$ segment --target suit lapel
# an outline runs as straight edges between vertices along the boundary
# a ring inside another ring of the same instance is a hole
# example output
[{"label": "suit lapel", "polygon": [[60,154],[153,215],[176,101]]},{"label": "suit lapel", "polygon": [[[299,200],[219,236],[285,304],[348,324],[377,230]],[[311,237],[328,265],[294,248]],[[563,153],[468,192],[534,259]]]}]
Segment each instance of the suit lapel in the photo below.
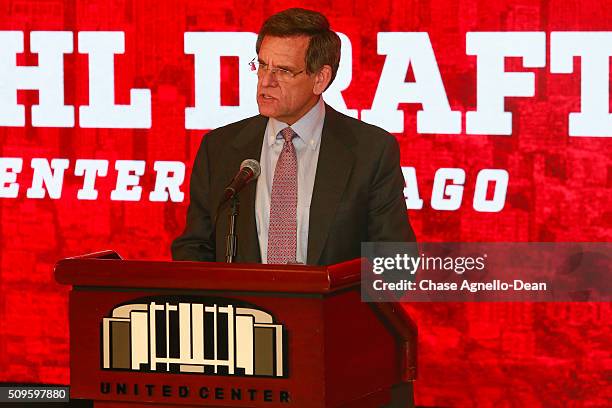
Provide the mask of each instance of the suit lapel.
[{"label": "suit lapel", "polygon": [[[261,262],[261,257],[257,233],[255,213],[256,182],[251,182],[244,188],[240,194],[240,209],[238,235],[238,261],[243,262]],[[261,156],[261,150],[268,117],[256,116],[241,131],[236,137],[232,145],[235,150],[235,157],[240,158],[240,162],[233,172],[235,172],[241,162],[246,159],[250,158],[259,161]]]},{"label": "suit lapel", "polygon": [[318,264],[329,233],[329,229],[334,218],[335,213],[354,165],[354,156],[349,147],[357,143],[353,135],[348,132],[348,127],[340,127],[341,115],[326,104],[326,112],[316,173],[313,193],[310,207],[308,241],[307,264]]}]

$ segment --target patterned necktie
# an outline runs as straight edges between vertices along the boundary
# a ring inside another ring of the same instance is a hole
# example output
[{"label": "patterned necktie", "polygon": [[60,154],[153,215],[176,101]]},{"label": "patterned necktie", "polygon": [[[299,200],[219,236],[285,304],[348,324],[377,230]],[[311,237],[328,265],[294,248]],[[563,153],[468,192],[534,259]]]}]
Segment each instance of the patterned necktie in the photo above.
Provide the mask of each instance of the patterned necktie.
[{"label": "patterned necktie", "polygon": [[296,262],[297,236],[297,158],[292,139],[298,135],[288,126],[279,132],[285,141],[276,165],[272,186],[268,238],[267,263],[272,264],[283,264]]}]

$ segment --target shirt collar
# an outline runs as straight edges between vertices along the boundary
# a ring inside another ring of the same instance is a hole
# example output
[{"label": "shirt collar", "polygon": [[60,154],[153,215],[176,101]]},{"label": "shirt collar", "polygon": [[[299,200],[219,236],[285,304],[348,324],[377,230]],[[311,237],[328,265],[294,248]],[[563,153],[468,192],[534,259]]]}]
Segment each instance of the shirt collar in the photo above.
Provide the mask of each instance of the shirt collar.
[{"label": "shirt collar", "polygon": [[[291,126],[294,131],[303,142],[313,150],[316,150],[320,142],[321,137],[322,125],[324,121],[325,113],[325,106],[322,97],[319,97],[318,102],[303,116]],[[278,138],[282,138],[278,133],[290,125],[270,117],[269,122],[271,132],[269,132],[267,141],[269,146],[273,146]]]}]

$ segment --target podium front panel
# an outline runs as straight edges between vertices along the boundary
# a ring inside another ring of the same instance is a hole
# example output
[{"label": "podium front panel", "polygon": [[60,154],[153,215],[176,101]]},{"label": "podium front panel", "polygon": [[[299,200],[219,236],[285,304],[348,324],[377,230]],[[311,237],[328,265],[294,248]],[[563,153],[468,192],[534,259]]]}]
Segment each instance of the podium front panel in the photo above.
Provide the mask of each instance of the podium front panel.
[{"label": "podium front panel", "polygon": [[71,395],[77,398],[217,406],[276,406],[319,407],[325,390],[322,310],[321,296],[270,294],[162,291],[116,291],[109,289],[102,291],[75,288],[71,293]]}]

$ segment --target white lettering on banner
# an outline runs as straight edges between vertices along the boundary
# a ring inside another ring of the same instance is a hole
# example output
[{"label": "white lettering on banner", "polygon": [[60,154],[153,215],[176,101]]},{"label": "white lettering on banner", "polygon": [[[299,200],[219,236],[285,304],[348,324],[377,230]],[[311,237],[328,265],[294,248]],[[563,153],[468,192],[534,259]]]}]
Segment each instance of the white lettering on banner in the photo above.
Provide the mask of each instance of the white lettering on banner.
[{"label": "white lettering on banner", "polygon": [[183,162],[175,161],[159,161],[154,163],[154,169],[157,173],[154,191],[151,192],[148,199],[153,202],[167,202],[169,197],[171,202],[182,202],[184,199],[184,193],[179,190],[184,180],[185,174],[185,166]]},{"label": "white lettering on banner", "polygon": [[338,111],[354,118],[358,118],[358,110],[354,109],[348,109],[341,92],[348,88],[352,79],[352,45],[350,40],[345,34],[337,32],[341,42],[341,57],[338,70],[335,79],[323,95],[325,102]]},{"label": "white lettering on banner", "polygon": [[151,128],[152,123],[151,114],[151,91],[147,89],[130,89],[131,105],[115,105],[114,59],[116,54],[121,54],[125,53],[124,38],[124,32],[84,31],[78,33],[78,49],[80,54],[88,54],[89,66],[89,105],[80,107],[79,112],[80,119],[79,123],[82,128]]},{"label": "white lettering on banner", "polygon": [[[377,36],[377,52],[386,58],[370,109],[361,110],[361,119],[396,133],[404,132],[404,112],[398,108],[400,103],[417,103],[423,106],[416,116],[416,133],[461,134],[462,113],[451,109],[429,36],[426,32],[380,32]],[[185,32],[184,37],[184,53],[194,55],[194,80],[195,106],[185,108],[185,129],[211,129],[258,113],[255,94],[257,77],[249,71],[248,62],[254,56],[256,35],[250,32]],[[17,91],[22,90],[38,90],[39,103],[32,106],[32,127],[75,127],[74,106],[64,104],[64,57],[74,51],[74,33],[66,31],[32,31],[30,52],[38,54],[38,66],[17,66],[17,53],[24,53],[24,33],[20,31],[0,31],[0,126],[26,126],[25,107],[17,103]],[[546,64],[546,32],[466,32],[466,54],[476,56],[476,110],[466,112],[465,134],[512,135],[512,113],[503,109],[507,97],[533,97],[535,93],[535,72],[505,72],[506,57],[521,57],[526,68],[543,68]],[[568,74],[574,72],[573,58],[581,57],[581,111],[569,113],[569,136],[612,137],[612,116],[609,105],[609,61],[612,54],[612,31],[602,32],[552,32],[550,50],[551,74]],[[120,31],[78,31],[78,52],[88,56],[89,105],[79,107],[79,125],[84,128],[152,128],[151,93],[150,89],[130,89],[130,105],[115,104],[115,55],[125,53],[125,33]],[[342,94],[352,83],[352,43],[346,35],[339,33],[342,43],[342,57],[337,77],[323,96],[330,105],[352,117],[357,117],[358,110],[348,108]],[[235,106],[221,106],[221,56],[237,56],[239,60],[239,104]],[[408,68],[414,71],[415,82],[405,82]]]},{"label": "white lettering on banner", "polygon": [[95,181],[97,174],[104,178],[107,174],[108,168],[108,160],[100,160],[80,159],[76,161],[75,168],[75,176],[84,176],[83,187],[77,191],[77,198],[80,200],[96,200],[98,196],[98,192],[95,188]]},{"label": "white lettering on banner", "polygon": [[[506,170],[500,169],[483,169],[478,173],[475,188],[473,200],[473,208],[480,212],[499,212],[504,208],[509,178],[509,174]],[[493,196],[490,200],[487,200],[487,193],[490,182],[494,182],[495,186]]]},{"label": "white lettering on banner", "polygon": [[[473,205],[474,210],[478,212],[499,212],[504,208],[509,178],[508,171],[501,169],[483,169],[477,173]],[[31,160],[33,175],[32,183],[27,193],[27,198],[43,198],[45,194],[44,183],[52,199],[61,198],[64,174],[70,163],[68,159],[50,159],[36,158]],[[154,189],[148,194],[149,202],[183,202],[185,194],[181,190],[185,177],[185,163],[178,161],[155,161],[152,166],[156,174]],[[441,168],[436,171],[431,199],[431,207],[438,210],[452,211],[457,210],[462,204],[465,179],[465,171],[460,168]],[[117,160],[114,164],[117,174],[115,189],[109,194],[112,201],[142,201],[142,190],[140,180],[148,166],[145,161],[127,160]],[[95,186],[96,178],[108,176],[109,160],[97,159],[77,159],[75,163],[74,175],[84,177],[82,188],[77,191],[77,200],[95,200],[100,198]],[[18,176],[22,170],[23,158],[0,158],[0,198],[17,198],[19,190]],[[420,197],[415,167],[401,167],[405,183],[404,194],[408,210],[422,209],[424,201]],[[487,199],[487,191],[492,181],[496,185],[491,199]]]},{"label": "white lettering on banner", "polygon": [[535,74],[531,72],[505,72],[504,65],[506,57],[522,57],[524,67],[539,68],[546,66],[546,36],[544,32],[468,32],[466,36],[466,49],[467,55],[477,55],[477,110],[466,112],[466,133],[475,134],[512,135],[512,113],[504,110],[505,97],[514,96],[534,97],[535,91]]},{"label": "white lettering on banner", "polygon": [[[42,158],[32,158],[31,165],[33,172],[31,187],[27,189],[26,198],[44,198],[46,190],[50,198],[55,199],[61,198],[65,171],[70,166],[70,160],[61,158],[48,159]],[[178,161],[155,161],[152,166],[156,173],[154,190],[149,194],[149,201],[156,202],[183,202],[184,194],[180,189],[185,177],[185,163]],[[141,201],[142,188],[139,184],[140,178],[145,173],[146,161],[124,160],[117,160],[114,164],[117,174],[115,189],[111,191],[110,198],[115,201]],[[106,177],[108,173],[109,161],[101,159],[77,159],[75,163],[74,176],[84,176],[82,188],[77,191],[77,200],[97,200],[99,195],[95,187],[96,177]],[[23,158],[0,157],[0,198],[17,198],[20,186],[17,180],[18,174],[22,173]]]},{"label": "white lettering on banner", "polygon": [[[465,180],[465,171],[460,168],[441,168],[436,171],[432,192],[431,201],[431,207],[437,210],[454,211],[460,208],[462,200]],[[453,182],[450,184],[446,183],[449,181]]]},{"label": "white lettering on banner", "polygon": [[[195,107],[185,109],[185,129],[213,129],[257,114],[256,96],[257,76],[252,73],[248,65],[255,55],[256,34],[248,32],[185,32],[184,37],[184,53],[194,55],[195,91]],[[221,64],[219,59],[223,56],[239,56],[239,106],[221,106]]]},{"label": "white lettering on banner", "polygon": [[[504,209],[509,179],[509,173],[503,169],[483,169],[477,174],[473,203],[473,209],[478,212],[498,212]],[[461,207],[463,198],[464,186],[466,178],[465,171],[460,168],[441,168],[436,171],[431,196],[431,207],[436,210],[447,211],[455,211]],[[419,195],[418,185],[415,167],[401,167],[405,183],[404,194],[407,210],[418,210],[423,208],[423,201]],[[487,199],[488,188],[491,182],[496,183],[492,199]]]},{"label": "white lettering on banner", "polygon": [[44,184],[50,198],[57,199],[61,197],[64,173],[69,165],[69,159],[52,159],[50,165],[48,160],[43,158],[34,158],[30,161],[33,172],[32,185],[27,191],[27,198],[45,198],[45,193]]},{"label": "white lettering on banner", "polygon": [[416,171],[414,167],[402,167],[402,172],[404,177],[405,185],[404,192],[404,196],[406,199],[406,203],[407,209],[413,209],[418,210],[422,209],[423,205],[423,201],[420,197],[417,179],[416,175]]},{"label": "white lettering on banner", "polygon": [[117,160],[115,163],[115,168],[118,172],[117,177],[116,188],[111,193],[111,200],[116,201],[139,201],[141,197],[142,187],[139,186],[140,176],[144,175],[145,169],[145,161],[131,160]]},{"label": "white lettering on banner", "polygon": [[19,186],[16,182],[17,174],[21,172],[23,160],[20,158],[0,158],[0,198],[15,198],[18,196]]},{"label": "white lettering on banner", "polygon": [[612,32],[552,32],[551,37],[551,65],[550,69],[552,73],[573,73],[574,57],[579,56],[581,60],[581,108],[579,113],[573,112],[569,114],[569,136],[587,136],[612,137],[612,117],[609,104],[610,72],[609,67],[612,54]]},{"label": "white lettering on banner", "polygon": [[39,103],[32,106],[32,127],[74,127],[74,107],[64,105],[64,81],[63,66],[64,54],[73,52],[73,36],[72,32],[56,31],[35,31],[30,34],[30,51],[38,54],[38,66],[17,66],[16,54],[24,52],[24,34],[20,31],[0,31],[0,126],[25,126],[25,107],[17,103],[17,90],[38,90],[39,96]]},{"label": "white lettering on banner", "polygon": [[[398,110],[398,103],[422,103],[423,110],[417,112],[417,133],[438,133],[457,134],[461,133],[461,112],[451,110],[428,34],[424,32],[407,33],[391,32],[380,32],[378,36],[378,54],[387,56],[383,68],[372,106],[371,110],[362,110],[361,115],[362,120],[381,127],[390,132],[400,133],[404,131],[404,114],[402,110]],[[406,83],[405,79],[407,71],[411,65],[416,82]]]}]

